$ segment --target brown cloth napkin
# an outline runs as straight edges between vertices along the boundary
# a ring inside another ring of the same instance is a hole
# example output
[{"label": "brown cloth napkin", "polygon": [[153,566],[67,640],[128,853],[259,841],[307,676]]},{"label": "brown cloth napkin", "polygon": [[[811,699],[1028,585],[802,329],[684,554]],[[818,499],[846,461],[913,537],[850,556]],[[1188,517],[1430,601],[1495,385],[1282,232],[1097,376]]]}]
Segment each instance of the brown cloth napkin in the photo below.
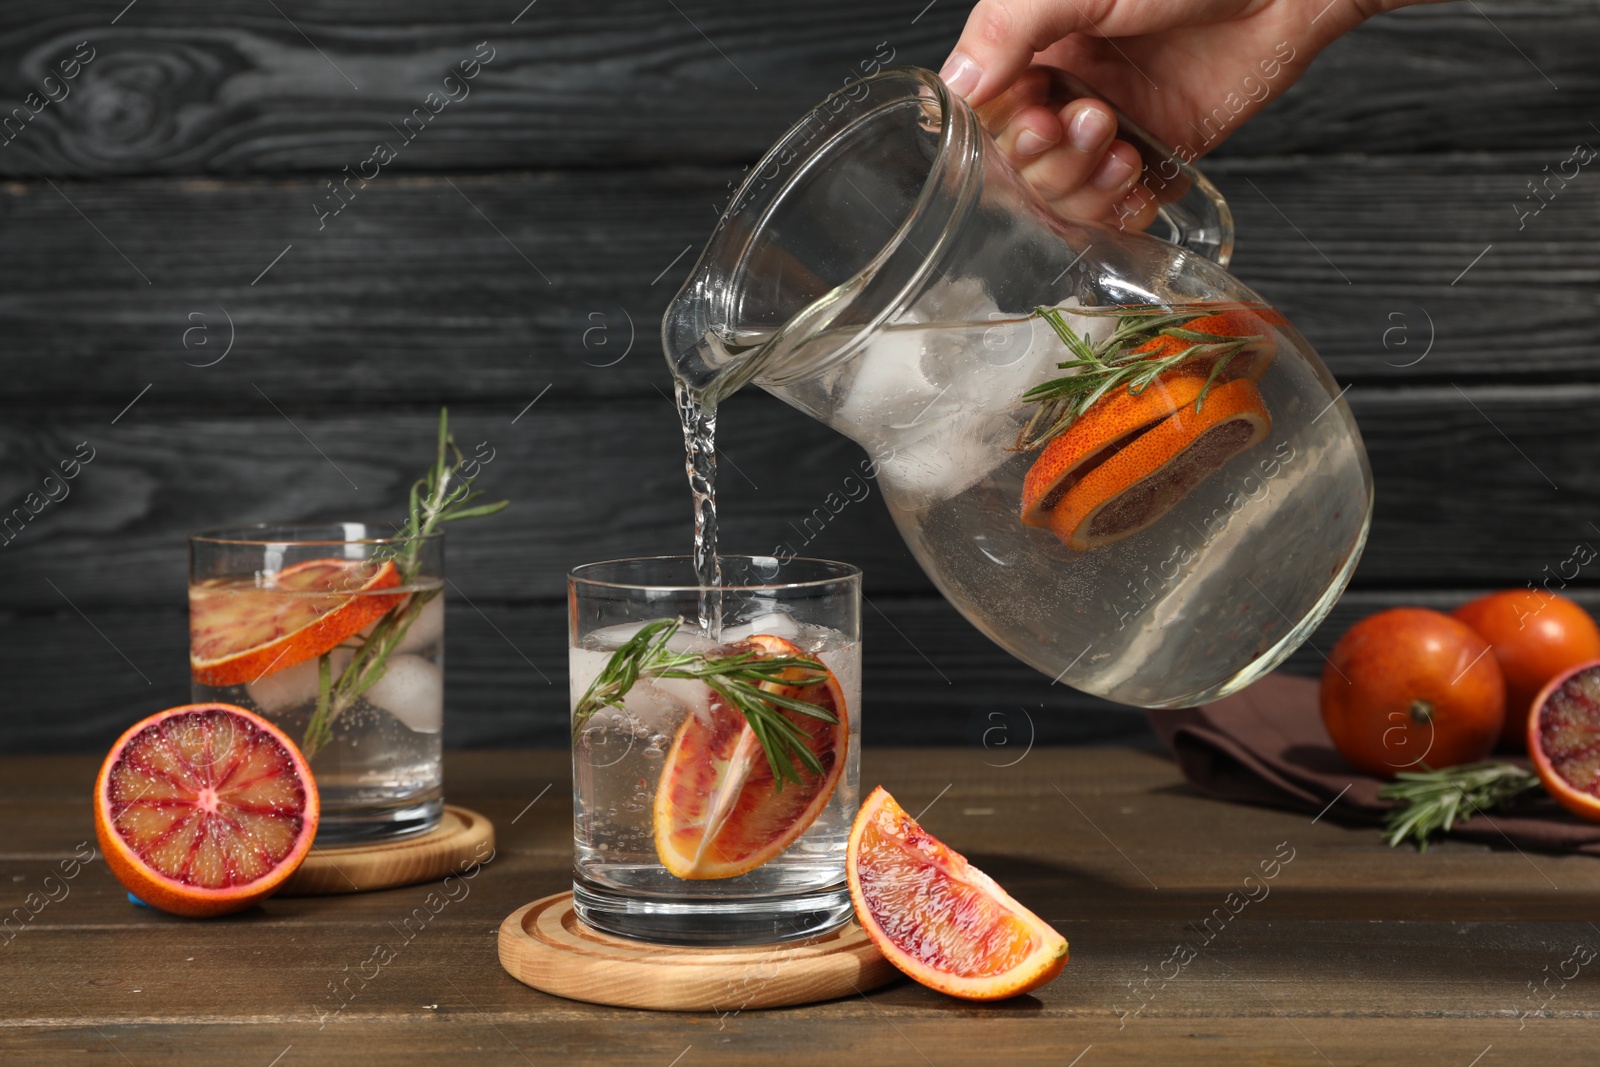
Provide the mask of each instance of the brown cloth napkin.
[{"label": "brown cloth napkin", "polygon": [[[1391,804],[1376,795],[1384,781],[1352,769],[1332,746],[1319,712],[1317,683],[1311,679],[1272,674],[1236,694],[1200,708],[1150,711],[1151,726],[1173,754],[1188,781],[1203,795],[1223,800],[1301,810],[1343,823],[1378,824]],[[1583,822],[1546,797],[1527,796],[1518,800],[1514,811],[1477,814],[1451,831],[1451,837],[1503,847],[1600,855],[1600,824]],[[1507,757],[1508,761],[1527,766],[1526,759]]]}]

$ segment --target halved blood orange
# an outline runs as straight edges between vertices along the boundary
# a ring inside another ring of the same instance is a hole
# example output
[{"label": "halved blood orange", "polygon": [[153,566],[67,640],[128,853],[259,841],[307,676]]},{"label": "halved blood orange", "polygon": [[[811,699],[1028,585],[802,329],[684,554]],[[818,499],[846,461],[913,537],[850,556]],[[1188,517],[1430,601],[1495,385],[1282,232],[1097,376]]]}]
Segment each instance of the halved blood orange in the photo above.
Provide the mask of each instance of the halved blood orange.
[{"label": "halved blood orange", "polygon": [[252,586],[223,581],[204,583],[190,588],[191,666],[193,678],[202,684],[219,687],[251,683],[270,672],[285,669],[328,652],[381,617],[407,594],[373,594],[400,584],[401,576],[392,559],[379,565],[363,560],[318,559],[305,561],[265,576]]},{"label": "halved blood orange", "polygon": [[1121,388],[1102,398],[1049,443],[1030,467],[1024,479],[1021,519],[1025,525],[1045,527],[1050,525],[1050,513],[1068,490],[1098,464],[1103,463],[1145,429],[1195,401],[1206,383],[1204,377],[1168,372],[1137,393]]},{"label": "halved blood orange", "polygon": [[1568,810],[1586,820],[1600,822],[1600,660],[1595,660],[1562,673],[1548,684],[1534,702],[1527,729],[1527,748],[1534,767],[1546,790]]},{"label": "halved blood orange", "polygon": [[319,796],[309,768],[290,738],[262,718],[236,706],[221,703],[178,706],[148,717],[128,729],[113,746],[102,765],[95,784],[94,817],[99,846],[113,875],[139,900],[173,914],[202,918],[242,910],[275,891],[298,867],[312,846],[320,815]]},{"label": "halved blood orange", "polygon": [[1138,435],[1070,487],[1050,514],[1050,528],[1064,542],[1075,549],[1089,549],[1127,537],[1153,524],[1196,486],[1235,455],[1263,440],[1271,430],[1271,420],[1257,387],[1245,378],[1212,387],[1197,412],[1191,404],[1175,412],[1152,428]]},{"label": "halved blood orange", "polygon": [[1228,361],[1216,378],[1224,382],[1242,378],[1259,381],[1275,355],[1276,344],[1269,326],[1287,326],[1288,320],[1274,308],[1263,304],[1231,306],[1224,310],[1199,316],[1181,324],[1167,327],[1159,334],[1134,349],[1134,353],[1158,357],[1175,355],[1195,346],[1251,338],[1241,349],[1230,355],[1226,350],[1213,353],[1199,352],[1179,365],[1183,371],[1209,377],[1214,366],[1226,356]]},{"label": "halved blood orange", "polygon": [[993,1000],[1022,994],[1053,980],[1068,962],[1068,943],[1058,932],[1010,896],[988,876],[925,831],[880,785],[864,801],[852,827],[847,856],[847,875],[857,920],[886,958],[917,982],[952,995],[972,1000]]},{"label": "halved blood orange", "polygon": [[[817,818],[833,794],[844,769],[850,732],[849,712],[841,689],[831,672],[823,683],[804,687],[762,683],[763,689],[820,706],[839,720],[833,724],[782,708],[778,711],[808,736],[807,745],[821,763],[822,773],[816,776],[799,767],[801,782],[787,781],[779,791],[762,746],[742,714],[713,693],[706,715],[690,714],[680,727],[665,760],[655,794],[653,820],[656,849],[664,868],[679,878],[696,880],[725,878],[747,873],[787,849]],[[752,649],[770,657],[806,657],[806,653],[780,637],[758,634],[731,649]],[[807,678],[806,672],[797,668],[782,677]]]}]

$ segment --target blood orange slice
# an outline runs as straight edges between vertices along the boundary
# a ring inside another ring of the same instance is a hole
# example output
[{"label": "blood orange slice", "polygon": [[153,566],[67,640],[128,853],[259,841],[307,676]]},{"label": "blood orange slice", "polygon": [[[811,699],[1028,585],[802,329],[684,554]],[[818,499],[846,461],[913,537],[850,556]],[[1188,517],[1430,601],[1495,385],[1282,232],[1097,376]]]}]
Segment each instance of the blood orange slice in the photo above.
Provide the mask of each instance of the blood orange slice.
[{"label": "blood orange slice", "polygon": [[1026,993],[1054,979],[1068,962],[1068,944],[1062,936],[965,859],[930,835],[879,785],[863,803],[852,828],[847,857],[847,875],[857,920],[887,959],[918,982],[951,995],[974,1000],[994,1000]]},{"label": "blood orange slice", "polygon": [[1073,485],[1050,514],[1051,530],[1064,542],[1075,549],[1090,549],[1124,538],[1152,525],[1196,486],[1235,455],[1263,440],[1271,430],[1271,420],[1258,390],[1250,381],[1242,379],[1212,387],[1197,413],[1192,405],[1178,410],[1152,428],[1138,435]]},{"label": "blood orange slice", "polygon": [[[807,745],[823,767],[818,776],[800,768],[801,782],[787,781],[779,791],[762,745],[743,715],[713,692],[706,714],[689,714],[677,732],[658,781],[653,810],[655,845],[664,868],[679,878],[696,880],[725,878],[747,873],[787,849],[817,818],[833,794],[845,766],[850,731],[849,712],[841,689],[831,672],[822,684],[795,687],[762,682],[762,689],[820,706],[837,717],[834,724],[785,709],[777,710],[807,736]],[[806,657],[806,653],[782,638],[758,634],[733,650],[753,649],[769,657]],[[782,677],[807,678],[807,672],[797,668]]]},{"label": "blood orange slice", "polygon": [[95,825],[100,848],[112,873],[138,899],[166,912],[204,918],[241,910],[269,895],[296,870],[312,846],[320,815],[318,792],[307,765],[290,739],[263,718],[229,704],[193,704],[162,711],[132,726],[115,743],[102,765],[95,786]]},{"label": "blood orange slice", "polygon": [[1527,748],[1534,767],[1547,791],[1564,807],[1586,820],[1600,822],[1600,659],[1569,670],[1552,680],[1535,700],[1528,723]]},{"label": "blood orange slice", "polygon": [[[1276,344],[1269,326],[1286,326],[1289,321],[1280,313],[1266,304],[1236,306],[1195,318],[1176,326],[1167,327],[1155,337],[1135,348],[1133,352],[1154,357],[1171,356],[1194,348],[1194,356],[1180,364],[1183,371],[1209,377],[1214,366],[1226,356],[1227,362],[1216,378],[1224,382],[1242,378],[1259,381],[1275,355]],[[1244,343],[1235,353],[1225,349],[1208,352],[1208,347],[1235,341]]]},{"label": "blood orange slice", "polygon": [[194,680],[215,688],[250,683],[271,672],[284,669],[328,652],[385,614],[406,594],[372,594],[398,585],[401,577],[392,559],[377,566],[372,561],[320,559],[302,562],[261,578],[257,584],[205,583],[190,589],[191,667]]},{"label": "blood orange slice", "polygon": [[1052,440],[1035,460],[1024,479],[1021,516],[1023,524],[1044,527],[1050,525],[1050,513],[1069,488],[1148,427],[1196,400],[1205,384],[1205,378],[1186,374],[1168,373],[1135,394],[1124,387],[1101,399]]}]

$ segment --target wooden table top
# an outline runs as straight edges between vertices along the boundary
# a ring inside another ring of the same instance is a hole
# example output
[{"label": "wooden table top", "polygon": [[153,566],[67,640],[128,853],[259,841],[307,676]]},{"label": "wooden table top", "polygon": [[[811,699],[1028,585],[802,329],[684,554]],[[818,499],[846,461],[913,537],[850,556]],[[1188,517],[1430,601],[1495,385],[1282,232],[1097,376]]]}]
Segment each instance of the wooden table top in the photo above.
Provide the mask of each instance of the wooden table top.
[{"label": "wooden table top", "polygon": [[[408,940],[399,926],[431,893],[428,885],[336,898],[268,900],[260,909],[216,921],[186,921],[132,906],[98,858],[65,882],[45,878],[94,843],[89,800],[96,760],[77,756],[0,759],[0,885],[11,920],[0,935],[0,1058],[18,1063],[443,1064],[606,1064],[618,1067],[697,1067],[708,1064],[1038,1064],[1090,1067],[1116,1063],[1429,1064],[1492,1067],[1503,1062],[1592,1062],[1600,1000],[1600,865],[1593,860],[1444,844],[1423,855],[1384,847],[1374,830],[1196,798],[1164,757],[1129,749],[1036,749],[1008,768],[990,751],[977,748],[867,751],[862,785],[884,784],[936,834],[982,867],[1069,937],[1073,959],[1061,978],[1035,995],[989,1006],[958,1002],[905,980],[864,997],[781,1011],[682,1015],[601,1008],[543,995],[510,979],[496,962],[495,929],[516,906],[566,887],[570,858],[567,754],[556,751],[456,752],[445,759],[449,799],[487,814],[498,827],[498,857]],[[361,972],[343,1009],[333,985]],[[383,944],[395,958],[380,969],[369,962]]]}]

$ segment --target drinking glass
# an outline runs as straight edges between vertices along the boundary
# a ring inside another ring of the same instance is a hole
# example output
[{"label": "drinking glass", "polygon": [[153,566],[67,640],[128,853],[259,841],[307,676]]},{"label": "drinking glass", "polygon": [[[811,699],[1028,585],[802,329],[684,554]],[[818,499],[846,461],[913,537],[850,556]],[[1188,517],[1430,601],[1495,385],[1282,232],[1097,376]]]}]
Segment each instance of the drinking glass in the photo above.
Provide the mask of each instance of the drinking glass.
[{"label": "drinking glass", "polygon": [[444,599],[444,535],[401,540],[362,522],[314,525],[255,525],[207,531],[190,537],[191,691],[196,702],[224,701],[257,712],[295,739],[307,758],[320,793],[322,815],[316,841],[322,847],[400,838],[434,828],[442,813],[441,737],[443,705]]},{"label": "drinking glass", "polygon": [[[580,566],[569,573],[569,673],[573,714],[574,894],[577,916],[594,928],[634,938],[688,944],[751,944],[805,938],[841,924],[852,915],[844,868],[848,839],[857,803],[860,736],[860,570],[847,564],[804,558],[720,556],[722,584],[710,590],[696,581],[692,557],[626,559]],[[734,697],[739,667],[774,657],[800,658],[826,669],[790,668],[779,679],[744,683],[833,712],[836,723],[765,703],[764,708],[793,725],[817,760],[810,768],[791,758],[781,781],[761,740],[773,734]],[[699,628],[704,596],[722,630],[714,639]],[[630,680],[628,663],[643,668]]]}]

